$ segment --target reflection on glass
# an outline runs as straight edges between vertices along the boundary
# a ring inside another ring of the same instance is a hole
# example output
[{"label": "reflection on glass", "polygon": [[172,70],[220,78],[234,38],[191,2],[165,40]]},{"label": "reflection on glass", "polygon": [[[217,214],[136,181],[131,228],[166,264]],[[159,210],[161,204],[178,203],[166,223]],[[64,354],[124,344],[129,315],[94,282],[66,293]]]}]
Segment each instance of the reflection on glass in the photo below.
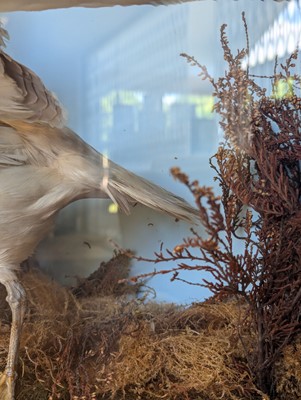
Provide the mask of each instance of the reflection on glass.
[{"label": "reflection on glass", "polygon": [[[90,143],[116,162],[174,191],[192,201],[184,187],[174,183],[169,175],[169,168],[177,164],[194,179],[208,185],[214,185],[208,159],[215,151],[221,136],[221,130],[211,110],[214,102],[211,86],[199,79],[197,68],[192,68],[178,54],[185,52],[196,57],[201,64],[205,64],[214,78],[223,74],[224,66],[218,33],[221,24],[227,23],[227,32],[232,51],[247,46],[240,12],[245,11],[249,29],[250,49],[249,64],[254,73],[268,75],[272,73],[276,54],[281,59],[300,45],[301,29],[300,1],[281,2],[271,1],[253,3],[248,0],[216,2],[205,0],[168,7],[141,7],[92,10],[82,9],[32,13],[16,13],[6,16],[11,37],[8,50],[15,57],[36,71],[63,102],[68,110],[70,125]],[[110,239],[135,250],[145,256],[151,256],[162,243],[171,248],[189,233],[189,226],[176,224],[166,217],[137,208],[129,218],[119,214],[111,202],[85,201],[62,212],[53,238],[41,247],[44,262],[62,279],[66,275],[87,274],[97,267],[101,258],[111,258],[112,246],[107,244]],[[167,278],[156,285],[158,298],[175,301],[189,301],[207,295],[191,288],[181,291],[175,283],[167,285]],[[77,254],[78,271],[74,267],[74,251],[69,251],[73,242],[81,254],[84,250],[93,261],[86,262]],[[88,238],[93,242],[92,250],[80,244]],[[280,97],[284,89],[280,83],[277,92]],[[65,237],[67,245],[60,245]],[[135,273],[143,266],[135,266]]]}]

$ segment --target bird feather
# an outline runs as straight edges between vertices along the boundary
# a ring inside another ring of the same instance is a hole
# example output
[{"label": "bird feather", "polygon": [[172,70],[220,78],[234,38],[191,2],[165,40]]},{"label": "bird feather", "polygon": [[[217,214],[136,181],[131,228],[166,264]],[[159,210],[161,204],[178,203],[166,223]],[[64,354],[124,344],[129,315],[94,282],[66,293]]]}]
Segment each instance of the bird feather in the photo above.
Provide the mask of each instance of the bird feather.
[{"label": "bird feather", "polygon": [[5,121],[16,119],[32,122],[43,122],[48,124],[53,127],[62,127],[65,122],[64,112],[57,99],[50,91],[46,89],[40,78],[32,71],[28,68],[17,62],[10,57],[2,50],[0,50],[0,85],[1,89],[0,104],[0,120]]}]

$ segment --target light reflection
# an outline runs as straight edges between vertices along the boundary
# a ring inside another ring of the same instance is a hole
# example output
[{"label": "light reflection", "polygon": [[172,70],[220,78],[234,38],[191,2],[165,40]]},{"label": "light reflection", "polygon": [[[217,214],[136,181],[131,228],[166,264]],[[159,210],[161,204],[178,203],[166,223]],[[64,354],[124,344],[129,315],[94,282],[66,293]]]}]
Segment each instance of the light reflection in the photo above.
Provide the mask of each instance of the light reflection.
[{"label": "light reflection", "polygon": [[[273,43],[269,43],[267,50],[267,59],[270,61],[274,59],[276,55],[275,47],[271,44]],[[256,59],[253,60],[253,65],[252,65],[253,67],[256,63]]]},{"label": "light reflection", "polygon": [[289,3],[287,9],[289,17],[293,18],[296,11],[296,9],[297,7],[295,2],[293,1]]},{"label": "light reflection", "polygon": [[109,214],[117,214],[119,209],[118,204],[112,203],[110,203],[108,207],[108,210]]},{"label": "light reflection", "polygon": [[298,1],[298,7],[296,1],[291,1],[274,22],[272,26],[267,29],[255,45],[250,51],[249,64],[250,67],[254,67],[258,64],[263,64],[274,59],[276,55],[280,58],[284,57],[287,54],[291,54],[294,50],[300,46],[301,40],[301,14],[299,8],[301,5],[301,0]]},{"label": "light reflection", "polygon": [[266,54],[267,52],[264,44],[263,44],[259,46],[258,51],[257,61],[259,64],[263,64],[266,60]]},{"label": "light reflection", "polygon": [[250,67],[252,67],[256,65],[257,59],[257,55],[258,49],[255,49],[251,50],[249,59],[249,63]]},{"label": "light reflection", "polygon": [[286,49],[283,38],[280,38],[277,45],[277,54],[279,58],[282,58],[286,53]]},{"label": "light reflection", "polygon": [[295,49],[296,47],[297,39],[295,35],[291,32],[289,35],[287,45],[287,51],[288,53],[292,53]]}]

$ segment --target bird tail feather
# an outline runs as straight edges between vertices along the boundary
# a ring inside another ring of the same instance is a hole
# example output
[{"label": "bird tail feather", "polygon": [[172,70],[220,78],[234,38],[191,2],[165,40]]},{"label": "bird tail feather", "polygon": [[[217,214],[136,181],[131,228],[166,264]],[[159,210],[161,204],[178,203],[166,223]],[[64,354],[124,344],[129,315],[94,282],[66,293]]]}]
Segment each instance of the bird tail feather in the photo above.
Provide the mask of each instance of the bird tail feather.
[{"label": "bird tail feather", "polygon": [[130,205],[131,205],[137,202],[153,209],[167,213],[176,218],[192,223],[196,223],[199,218],[199,214],[198,210],[194,208],[182,198],[145,179],[134,174],[111,162],[110,163],[109,167],[110,173],[110,177],[108,180],[107,189],[107,193],[112,200],[128,215],[130,212]]}]

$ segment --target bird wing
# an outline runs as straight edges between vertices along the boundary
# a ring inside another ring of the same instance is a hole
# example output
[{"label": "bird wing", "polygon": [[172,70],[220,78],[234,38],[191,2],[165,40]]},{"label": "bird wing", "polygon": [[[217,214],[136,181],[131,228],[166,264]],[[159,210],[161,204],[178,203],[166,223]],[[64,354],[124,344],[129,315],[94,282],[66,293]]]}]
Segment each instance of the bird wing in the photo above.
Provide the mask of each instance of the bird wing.
[{"label": "bird wing", "polygon": [[57,99],[51,92],[47,90],[39,77],[35,73],[25,66],[15,61],[0,49],[0,86],[1,90],[0,103],[0,120],[9,123],[10,120],[22,120],[28,122],[41,122],[49,125],[52,127],[59,127],[64,125],[64,118],[62,109]]},{"label": "bird wing", "polygon": [[17,62],[7,55],[2,49],[5,45],[5,39],[8,39],[8,32],[2,27],[0,22],[0,87],[1,91],[0,96],[0,168],[25,164],[28,160],[28,156],[21,137],[13,127],[14,123],[21,122],[25,123],[34,122],[42,123],[52,127],[58,128],[64,125],[63,111],[54,95],[49,91],[45,87],[41,80],[35,73],[25,66]]},{"label": "bird wing", "polygon": [[3,168],[11,166],[16,166],[21,165],[27,162],[28,157],[26,153],[24,148],[24,144],[18,133],[12,128],[0,122],[0,168]]},{"label": "bird wing", "polygon": [[81,7],[87,7],[91,8],[102,7],[109,7],[117,5],[125,6],[136,5],[143,5],[147,4],[152,5],[163,5],[174,4],[193,0],[42,0],[38,1],[26,0],[0,0],[0,12],[17,11],[31,11],[51,9],[58,8]]},{"label": "bird wing", "polygon": [[[24,147],[24,143],[16,130],[12,127],[16,121],[44,123],[52,127],[61,127],[64,123],[63,111],[54,95],[46,89],[39,77],[29,69],[14,60],[0,49],[0,86],[1,90],[0,101],[0,168],[5,168],[9,166],[16,166],[28,163],[28,155]],[[3,44],[3,38],[0,31],[0,45]]]}]

